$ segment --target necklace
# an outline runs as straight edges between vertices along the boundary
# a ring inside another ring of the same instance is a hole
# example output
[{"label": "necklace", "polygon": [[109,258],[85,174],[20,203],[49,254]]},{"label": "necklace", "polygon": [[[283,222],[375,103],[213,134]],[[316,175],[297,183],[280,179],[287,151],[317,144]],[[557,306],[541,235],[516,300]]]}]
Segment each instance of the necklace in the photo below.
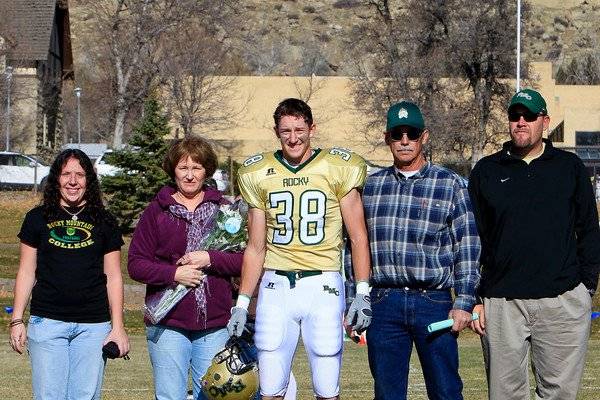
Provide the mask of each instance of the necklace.
[{"label": "necklace", "polygon": [[78,211],[75,213],[73,213],[69,212],[61,203],[60,207],[68,214],[71,215],[71,219],[75,221],[79,220],[78,219],[77,215],[81,213],[85,208],[85,205]]}]

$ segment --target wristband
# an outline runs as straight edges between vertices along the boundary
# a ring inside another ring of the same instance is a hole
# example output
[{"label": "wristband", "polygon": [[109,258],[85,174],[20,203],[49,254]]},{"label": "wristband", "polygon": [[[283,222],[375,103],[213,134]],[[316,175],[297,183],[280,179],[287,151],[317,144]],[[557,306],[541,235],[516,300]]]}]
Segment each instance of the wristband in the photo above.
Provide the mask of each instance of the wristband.
[{"label": "wristband", "polygon": [[10,320],[9,327],[13,327],[24,323],[23,319],[15,319],[11,321]]},{"label": "wristband", "polygon": [[356,284],[356,294],[359,295],[365,295],[369,294],[369,283],[366,281],[358,281]]},{"label": "wristband", "polygon": [[237,299],[236,302],[235,307],[238,307],[243,309],[247,311],[251,300],[250,296],[243,294],[239,294]]}]

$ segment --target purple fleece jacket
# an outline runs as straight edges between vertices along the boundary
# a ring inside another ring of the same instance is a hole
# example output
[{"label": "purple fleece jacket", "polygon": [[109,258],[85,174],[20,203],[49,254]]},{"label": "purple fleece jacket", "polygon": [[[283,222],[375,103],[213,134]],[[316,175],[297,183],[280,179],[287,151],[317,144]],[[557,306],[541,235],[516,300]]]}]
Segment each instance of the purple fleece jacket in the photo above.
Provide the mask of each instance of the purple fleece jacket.
[{"label": "purple fleece jacket", "polygon": [[[172,196],[175,191],[173,187],[166,186],[162,188],[144,211],[135,230],[129,249],[128,262],[128,272],[132,279],[146,284],[146,297],[174,283],[175,272],[177,268],[176,261],[185,254],[187,239],[187,222],[169,213],[169,206],[176,203]],[[224,327],[230,317],[230,309],[232,305],[232,294],[231,277],[240,277],[243,254],[209,250],[211,266],[204,270],[208,279],[206,324],[198,314],[194,292],[190,291],[167,315],[159,324],[189,330],[201,330],[213,328]],[[203,202],[228,203],[219,191],[211,188],[206,188]],[[151,323],[146,319],[146,325]]]}]

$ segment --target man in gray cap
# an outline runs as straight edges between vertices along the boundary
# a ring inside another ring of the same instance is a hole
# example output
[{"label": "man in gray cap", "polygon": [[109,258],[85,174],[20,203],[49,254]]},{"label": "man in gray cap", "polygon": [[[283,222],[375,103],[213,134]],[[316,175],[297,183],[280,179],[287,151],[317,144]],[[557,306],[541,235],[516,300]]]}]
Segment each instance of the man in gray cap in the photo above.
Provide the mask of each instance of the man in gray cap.
[{"label": "man in gray cap", "polygon": [[[415,344],[423,371],[429,399],[462,399],[462,383],[458,371],[457,333],[466,327],[470,321],[479,277],[479,264],[480,244],[466,186],[465,180],[454,172],[426,161],[423,149],[429,137],[421,112],[415,103],[404,101],[391,106],[388,112],[385,139],[395,160],[393,165],[368,176],[363,193],[363,201],[370,242],[372,269],[371,285],[372,321],[367,333],[369,363],[375,386],[375,398],[379,400],[406,400],[410,355]],[[431,322],[454,318],[453,327],[429,335],[427,327]]]},{"label": "man in gray cap", "polygon": [[600,235],[596,205],[588,172],[582,162],[575,154],[554,148],[551,142],[541,137],[550,122],[545,101],[539,93],[525,88],[514,95],[508,107],[508,116],[511,141],[505,143],[502,150],[479,161],[472,172],[468,185],[482,243],[480,294],[484,303],[474,307],[481,317],[471,327],[482,336],[488,376],[489,398],[493,400],[530,399],[528,368],[529,354],[535,374],[536,399],[568,400],[576,398],[584,366],[590,327],[591,300],[597,285],[600,260]]}]

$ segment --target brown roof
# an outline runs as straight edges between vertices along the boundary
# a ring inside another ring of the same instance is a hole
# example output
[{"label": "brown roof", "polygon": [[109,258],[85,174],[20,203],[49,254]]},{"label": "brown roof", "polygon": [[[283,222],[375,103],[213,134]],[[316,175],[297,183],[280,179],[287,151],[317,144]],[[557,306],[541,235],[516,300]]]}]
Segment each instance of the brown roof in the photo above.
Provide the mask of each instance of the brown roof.
[{"label": "brown roof", "polygon": [[53,26],[54,15],[56,8],[56,0],[1,0],[2,5],[0,13],[4,13],[4,22],[0,28],[0,33],[6,38],[7,42],[12,43],[14,47],[9,52],[8,58],[15,60],[46,60],[48,57],[51,31]]}]

